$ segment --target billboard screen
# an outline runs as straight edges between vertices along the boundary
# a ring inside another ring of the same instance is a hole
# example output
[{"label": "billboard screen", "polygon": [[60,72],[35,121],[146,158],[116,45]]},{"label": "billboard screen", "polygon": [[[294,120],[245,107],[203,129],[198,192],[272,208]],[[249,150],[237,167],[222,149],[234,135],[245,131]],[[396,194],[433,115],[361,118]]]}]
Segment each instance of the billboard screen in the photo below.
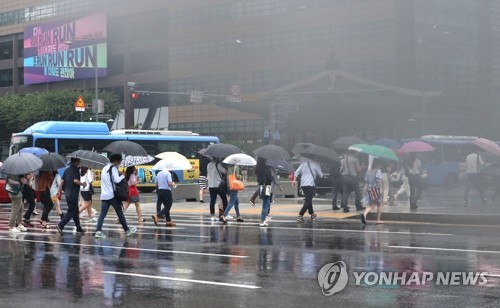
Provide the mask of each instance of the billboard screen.
[{"label": "billboard screen", "polygon": [[40,25],[26,27],[24,33],[24,85],[41,83],[63,81],[95,77],[97,71],[97,76],[107,76],[107,26],[105,13],[101,13],[70,21],[49,23]]}]

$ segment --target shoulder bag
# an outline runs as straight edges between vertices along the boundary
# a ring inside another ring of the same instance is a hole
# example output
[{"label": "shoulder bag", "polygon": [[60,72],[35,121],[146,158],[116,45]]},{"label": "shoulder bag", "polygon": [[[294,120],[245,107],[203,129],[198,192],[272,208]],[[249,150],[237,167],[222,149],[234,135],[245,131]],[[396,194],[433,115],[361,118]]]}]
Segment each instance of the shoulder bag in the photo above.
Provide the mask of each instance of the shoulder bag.
[{"label": "shoulder bag", "polygon": [[120,201],[127,201],[129,198],[129,189],[128,182],[124,179],[123,179],[118,183],[114,183],[113,177],[112,175],[112,171],[111,171],[114,166],[111,166],[108,171],[110,178],[112,184],[114,188],[114,196]]}]

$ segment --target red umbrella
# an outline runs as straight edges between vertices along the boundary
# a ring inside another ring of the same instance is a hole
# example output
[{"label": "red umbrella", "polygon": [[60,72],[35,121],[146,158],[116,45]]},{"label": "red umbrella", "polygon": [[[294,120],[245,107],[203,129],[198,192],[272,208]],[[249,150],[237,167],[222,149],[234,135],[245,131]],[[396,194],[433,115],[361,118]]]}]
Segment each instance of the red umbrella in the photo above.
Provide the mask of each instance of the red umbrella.
[{"label": "red umbrella", "polygon": [[484,150],[488,152],[493,154],[500,155],[500,146],[498,145],[494,142],[488,139],[484,138],[477,138],[472,141],[472,143]]},{"label": "red umbrella", "polygon": [[398,155],[417,152],[426,152],[433,151],[434,149],[429,143],[421,141],[411,141],[404,144],[403,145],[397,152]]}]

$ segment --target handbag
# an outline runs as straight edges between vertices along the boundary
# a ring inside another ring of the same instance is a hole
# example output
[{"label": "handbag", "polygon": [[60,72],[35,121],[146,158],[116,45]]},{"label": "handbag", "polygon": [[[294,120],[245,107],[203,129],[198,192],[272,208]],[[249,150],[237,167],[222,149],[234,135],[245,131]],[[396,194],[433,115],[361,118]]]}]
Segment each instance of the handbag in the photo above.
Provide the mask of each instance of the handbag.
[{"label": "handbag", "polygon": [[229,189],[231,191],[240,191],[244,189],[244,185],[242,181],[238,180],[235,173],[228,175]]},{"label": "handbag", "polygon": [[92,184],[92,183],[89,183],[89,192],[92,196],[95,192],[94,188]]},{"label": "handbag", "polygon": [[17,195],[22,190],[21,185],[10,185],[10,183],[7,183],[5,186],[5,190],[9,193],[13,195]]},{"label": "handbag", "polygon": [[228,193],[228,189],[227,174],[224,174],[224,175],[219,171],[217,163],[216,166],[217,172],[218,172],[221,179],[221,180],[218,187],[219,190],[225,193]]},{"label": "handbag", "polygon": [[378,203],[380,199],[381,195],[379,187],[375,186],[376,185],[372,185],[368,188],[368,192],[370,200],[373,203]]},{"label": "handbag", "polygon": [[270,197],[271,195],[271,185],[259,185],[259,195],[262,197]]}]

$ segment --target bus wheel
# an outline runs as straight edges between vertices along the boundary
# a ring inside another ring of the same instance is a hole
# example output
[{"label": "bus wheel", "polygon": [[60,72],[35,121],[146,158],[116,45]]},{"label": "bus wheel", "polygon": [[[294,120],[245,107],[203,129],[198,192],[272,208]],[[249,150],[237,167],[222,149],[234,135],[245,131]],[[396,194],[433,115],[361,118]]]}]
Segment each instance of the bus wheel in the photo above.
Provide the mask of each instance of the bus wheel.
[{"label": "bus wheel", "polygon": [[138,191],[141,193],[150,193],[154,191],[155,189],[155,187],[138,187]]},{"label": "bus wheel", "polygon": [[458,184],[458,177],[454,174],[450,174],[445,178],[444,187],[447,188],[452,188],[457,186]]}]

